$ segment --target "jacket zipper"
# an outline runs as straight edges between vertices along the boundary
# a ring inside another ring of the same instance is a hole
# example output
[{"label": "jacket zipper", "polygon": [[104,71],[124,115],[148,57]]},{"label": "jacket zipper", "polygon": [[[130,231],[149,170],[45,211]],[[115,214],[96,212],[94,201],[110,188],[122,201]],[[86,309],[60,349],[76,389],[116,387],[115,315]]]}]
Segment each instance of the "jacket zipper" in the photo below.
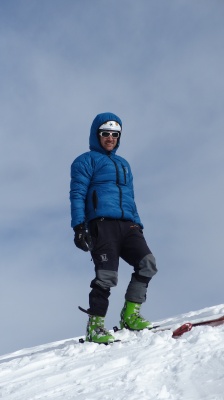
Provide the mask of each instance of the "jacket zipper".
[{"label": "jacket zipper", "polygon": [[[116,184],[119,190],[119,197],[120,203],[120,207],[122,214],[121,218],[125,217],[124,216],[124,213],[122,205],[122,190],[120,186],[119,177],[119,171],[117,163],[109,156],[109,157],[114,164],[115,165],[116,173]],[[126,174],[125,176],[125,184],[126,182]]]},{"label": "jacket zipper", "polygon": [[124,178],[125,186],[127,184],[127,180],[126,171],[125,167],[122,165],[123,170],[124,174]]}]

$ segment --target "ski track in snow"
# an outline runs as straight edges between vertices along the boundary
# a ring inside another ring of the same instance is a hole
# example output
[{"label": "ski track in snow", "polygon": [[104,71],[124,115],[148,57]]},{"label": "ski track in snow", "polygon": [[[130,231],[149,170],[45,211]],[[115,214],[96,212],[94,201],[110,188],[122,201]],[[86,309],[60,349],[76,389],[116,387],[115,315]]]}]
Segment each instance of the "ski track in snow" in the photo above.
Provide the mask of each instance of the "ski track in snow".
[{"label": "ski track in snow", "polygon": [[[0,357],[0,399],[9,400],[63,400],[149,400],[224,400],[224,325],[216,327],[204,326],[195,328],[178,339],[173,339],[171,331],[166,331],[154,333],[149,331],[131,332],[126,330],[115,333],[122,341],[108,346],[91,343],[79,344],[77,338],[62,341],[23,350]],[[183,323],[193,320],[224,315],[224,304],[189,313],[155,323],[177,327]]]}]

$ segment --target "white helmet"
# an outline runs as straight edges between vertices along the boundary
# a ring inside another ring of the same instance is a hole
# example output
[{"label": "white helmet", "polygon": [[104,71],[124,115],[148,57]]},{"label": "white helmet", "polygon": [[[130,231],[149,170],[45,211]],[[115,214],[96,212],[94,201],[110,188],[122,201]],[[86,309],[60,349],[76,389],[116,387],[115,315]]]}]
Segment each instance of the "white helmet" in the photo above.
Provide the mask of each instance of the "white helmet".
[{"label": "white helmet", "polygon": [[108,121],[106,122],[99,127],[99,129],[101,129],[117,131],[121,132],[121,126],[115,121]]}]

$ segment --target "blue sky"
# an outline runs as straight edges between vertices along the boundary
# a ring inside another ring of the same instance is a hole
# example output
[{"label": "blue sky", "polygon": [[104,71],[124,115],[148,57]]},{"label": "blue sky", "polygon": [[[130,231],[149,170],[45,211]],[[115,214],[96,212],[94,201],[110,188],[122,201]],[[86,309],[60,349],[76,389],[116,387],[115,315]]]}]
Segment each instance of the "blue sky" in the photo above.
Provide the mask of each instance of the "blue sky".
[{"label": "blue sky", "polygon": [[[1,206],[0,235],[0,266],[1,270],[0,293],[1,335],[0,354],[26,347],[84,334],[87,317],[78,311],[77,305],[88,306],[89,285],[94,273],[90,255],[75,249],[70,222],[69,185],[70,166],[75,157],[88,150],[89,128],[96,114],[107,111],[117,114],[123,120],[123,131],[119,154],[130,162],[134,177],[136,204],[145,227],[144,232],[149,245],[156,258],[159,272],[150,284],[147,302],[143,307],[143,314],[153,321],[185,312],[223,303],[223,250],[224,202],[223,179],[224,117],[223,113],[224,95],[224,29],[223,25],[224,3],[217,0],[170,0],[109,1],[29,0],[0,2],[0,127],[1,137],[0,158]],[[112,292],[107,321],[108,328],[118,323],[126,289],[132,270],[130,266],[121,261],[118,285]]]}]

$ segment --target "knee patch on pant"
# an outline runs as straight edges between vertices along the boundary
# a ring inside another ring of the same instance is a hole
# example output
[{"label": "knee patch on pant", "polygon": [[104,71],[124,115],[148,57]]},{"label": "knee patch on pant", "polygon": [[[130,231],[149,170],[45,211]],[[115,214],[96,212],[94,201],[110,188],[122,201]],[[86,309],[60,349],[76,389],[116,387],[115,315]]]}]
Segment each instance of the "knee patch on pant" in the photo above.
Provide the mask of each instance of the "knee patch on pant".
[{"label": "knee patch on pant", "polygon": [[152,279],[151,278],[157,273],[156,262],[155,258],[152,253],[149,253],[151,254],[148,254],[140,261],[139,266],[138,273],[141,277],[142,276]]},{"label": "knee patch on pant", "polygon": [[102,289],[107,290],[111,288],[116,286],[118,281],[118,275],[117,271],[103,270],[97,270],[96,273],[96,278],[94,279],[95,283],[96,284],[102,288]]}]

